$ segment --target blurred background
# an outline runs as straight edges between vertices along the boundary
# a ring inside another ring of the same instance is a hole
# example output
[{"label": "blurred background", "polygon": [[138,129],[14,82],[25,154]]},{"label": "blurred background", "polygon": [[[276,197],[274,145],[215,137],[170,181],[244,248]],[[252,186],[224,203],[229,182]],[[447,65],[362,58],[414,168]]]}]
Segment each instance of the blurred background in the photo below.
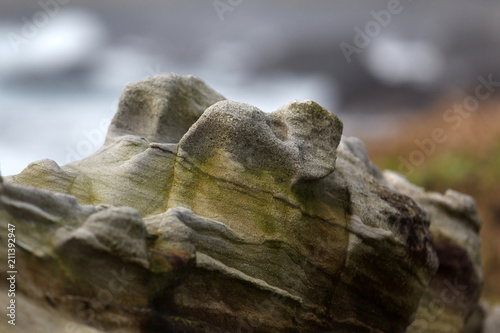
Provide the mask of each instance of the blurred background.
[{"label": "blurred background", "polygon": [[49,0],[32,1],[0,0],[0,169],[3,175],[17,174],[32,161],[49,158],[62,165],[90,154],[102,145],[107,126],[116,111],[119,94],[126,83],[169,72],[197,75],[228,99],[250,103],[269,113],[293,99],[312,99],[341,117],[346,135],[360,137],[366,144],[371,158],[381,169],[390,168],[400,172],[418,185],[440,192],[453,188],[476,197],[482,220],[482,257],[486,281],[483,294],[489,302],[500,302],[500,137],[500,2],[491,0],[457,1],[308,1],[207,0],[203,1],[121,1]]}]

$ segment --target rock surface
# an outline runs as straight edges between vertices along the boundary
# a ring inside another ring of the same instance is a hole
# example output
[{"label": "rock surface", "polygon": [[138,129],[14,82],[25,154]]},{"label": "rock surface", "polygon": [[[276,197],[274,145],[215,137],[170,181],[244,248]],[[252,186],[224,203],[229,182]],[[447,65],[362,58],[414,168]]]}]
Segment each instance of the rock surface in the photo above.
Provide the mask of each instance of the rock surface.
[{"label": "rock surface", "polygon": [[386,171],[384,175],[388,182],[402,193],[411,197],[428,212],[431,220],[430,230],[433,237],[433,243],[440,263],[438,271],[429,284],[426,292],[422,298],[414,321],[408,332],[462,332],[466,324],[465,319],[477,308],[482,286],[483,277],[480,262],[480,248],[479,231],[481,223],[476,211],[475,204],[471,197],[459,193],[449,189],[444,196],[436,193],[428,193],[410,183],[395,173]]},{"label": "rock surface", "polygon": [[[425,192],[392,173],[380,173],[370,162],[362,141],[342,136],[342,124],[337,117],[312,101],[293,101],[273,113],[265,113],[247,104],[228,101],[195,77],[170,73],[126,86],[103,147],[93,155],[61,167],[49,160],[34,162],[18,175],[6,178],[0,185],[0,219],[2,240],[7,238],[9,223],[15,225],[18,311],[16,328],[2,321],[1,331],[47,332],[47,327],[56,332],[460,332],[476,307],[482,284],[478,234],[480,224],[472,198],[450,191],[443,195]],[[2,272],[7,272],[6,261],[1,261]],[[2,242],[3,253],[7,253],[6,242]]]}]

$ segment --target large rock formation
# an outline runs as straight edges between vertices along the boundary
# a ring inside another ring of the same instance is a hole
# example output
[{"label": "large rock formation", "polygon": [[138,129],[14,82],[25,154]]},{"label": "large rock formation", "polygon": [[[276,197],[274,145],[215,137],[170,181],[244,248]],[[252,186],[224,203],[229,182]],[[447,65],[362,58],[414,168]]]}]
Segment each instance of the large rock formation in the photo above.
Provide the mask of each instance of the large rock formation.
[{"label": "large rock formation", "polygon": [[[482,279],[479,263],[478,219],[472,198],[450,191],[444,195],[427,193],[393,173],[381,173],[370,163],[362,141],[342,136],[342,124],[337,117],[312,101],[293,101],[273,113],[265,113],[250,105],[228,101],[195,77],[170,74],[127,85],[103,147],[93,155],[61,167],[50,159],[31,163],[21,174],[7,178],[0,184],[0,210],[1,236],[5,241],[11,228],[15,225],[17,326],[1,321],[2,331],[37,332],[403,332],[461,332],[470,313],[476,310]],[[6,278],[2,278],[1,304],[7,304]],[[7,260],[1,260],[2,273],[8,271]],[[2,242],[2,253],[7,253],[7,242]]]}]

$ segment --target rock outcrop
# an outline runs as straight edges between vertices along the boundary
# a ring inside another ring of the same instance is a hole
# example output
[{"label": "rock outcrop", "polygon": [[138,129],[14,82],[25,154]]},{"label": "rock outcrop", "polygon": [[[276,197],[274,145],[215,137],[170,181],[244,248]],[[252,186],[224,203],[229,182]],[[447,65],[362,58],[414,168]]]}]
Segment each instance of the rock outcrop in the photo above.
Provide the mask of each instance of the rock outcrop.
[{"label": "rock outcrop", "polygon": [[[229,101],[195,77],[170,73],[126,86],[103,147],[93,155],[61,167],[50,159],[31,163],[21,174],[7,178],[0,185],[0,220],[2,240],[7,238],[9,225],[15,226],[18,313],[15,327],[2,321],[2,331],[17,329],[24,332],[209,332],[461,332],[470,314],[476,310],[482,282],[478,234],[480,223],[472,198],[450,191],[445,194],[427,193],[392,172],[381,173],[370,162],[362,141],[342,136],[342,123],[336,116],[312,101],[293,101],[274,112],[265,113],[251,105]],[[2,253],[7,253],[7,242],[2,242]],[[2,272],[10,270],[2,260]]]},{"label": "rock outcrop", "polygon": [[483,277],[480,262],[480,248],[479,231],[481,222],[476,212],[475,204],[472,198],[449,189],[444,196],[436,193],[427,193],[407,181],[395,173],[386,171],[384,174],[389,183],[402,193],[411,197],[428,213],[432,222],[430,228],[433,238],[433,245],[436,251],[440,264],[437,272],[430,282],[428,287],[420,302],[419,308],[414,321],[408,332],[462,332],[466,324],[464,320],[477,309],[482,286]]}]

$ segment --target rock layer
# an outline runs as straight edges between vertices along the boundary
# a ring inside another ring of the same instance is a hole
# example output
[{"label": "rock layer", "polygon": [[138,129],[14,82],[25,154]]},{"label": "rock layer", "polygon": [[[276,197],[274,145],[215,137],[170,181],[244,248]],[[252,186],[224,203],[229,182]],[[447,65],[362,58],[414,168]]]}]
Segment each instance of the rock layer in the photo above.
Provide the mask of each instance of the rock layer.
[{"label": "rock layer", "polygon": [[[273,113],[265,113],[247,104],[227,101],[195,77],[170,74],[127,85],[103,147],[93,155],[61,167],[47,159],[30,164],[20,175],[9,177],[0,186],[0,219],[3,235],[9,222],[16,225],[19,259],[19,294],[29,300],[41,317],[54,320],[54,329],[63,332],[62,326],[75,325],[88,332],[118,330],[129,332],[384,332],[421,331],[422,319],[432,332],[459,332],[469,314],[475,309],[482,282],[478,238],[479,222],[472,199],[459,193],[428,194],[390,173],[380,173],[370,162],[361,140],[342,136],[342,124],[337,117],[312,101],[293,101]],[[444,293],[448,302],[440,316],[429,317],[426,311]],[[442,291],[448,282],[464,288],[458,296]],[[31,332],[42,332],[36,325],[25,322]]]},{"label": "rock layer", "polygon": [[474,201],[468,196],[449,190],[443,195],[435,193],[426,193],[421,189],[411,184],[400,176],[392,172],[385,172],[384,175],[389,182],[402,193],[410,196],[422,207],[427,211],[430,216],[432,222],[430,229],[433,236],[433,243],[440,263],[438,271],[430,282],[426,292],[422,298],[414,322],[407,332],[462,332],[466,324],[466,318],[477,308],[483,280],[479,251],[480,247],[479,232],[481,222],[477,214]]}]

